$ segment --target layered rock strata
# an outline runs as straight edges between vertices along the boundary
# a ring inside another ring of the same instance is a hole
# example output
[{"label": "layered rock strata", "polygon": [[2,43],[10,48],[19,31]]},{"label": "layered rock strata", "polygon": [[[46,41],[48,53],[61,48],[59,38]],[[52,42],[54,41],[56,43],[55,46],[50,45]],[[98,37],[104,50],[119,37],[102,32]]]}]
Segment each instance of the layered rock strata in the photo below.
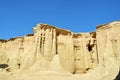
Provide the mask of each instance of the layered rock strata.
[{"label": "layered rock strata", "polygon": [[103,66],[106,74],[109,74],[111,70],[112,66],[115,66],[115,70],[113,70],[113,78],[119,72],[120,60],[120,51],[119,53],[120,47],[120,21],[115,21],[117,22],[114,22],[98,26],[97,27],[95,32],[85,33],[74,33],[70,31],[57,28],[53,26],[44,24],[39,24],[35,27],[33,28],[34,34],[29,34],[23,37],[12,38],[8,40],[0,40],[0,65],[2,65],[1,69],[2,67],[3,69],[5,64],[9,66],[6,68],[5,66],[5,69],[9,71],[20,70],[22,71],[27,70],[37,71],[42,70],[46,70],[63,71],[67,71],[74,74],[75,73],[81,74],[82,73],[86,73],[90,71],[88,70],[93,70],[97,67],[99,66]]}]

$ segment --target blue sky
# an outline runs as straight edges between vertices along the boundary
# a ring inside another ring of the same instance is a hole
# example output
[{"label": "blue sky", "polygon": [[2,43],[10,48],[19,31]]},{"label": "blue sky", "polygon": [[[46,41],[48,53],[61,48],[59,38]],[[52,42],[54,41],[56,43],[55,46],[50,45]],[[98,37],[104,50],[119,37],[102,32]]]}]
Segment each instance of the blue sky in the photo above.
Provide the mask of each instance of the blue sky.
[{"label": "blue sky", "polygon": [[70,30],[74,32],[87,32],[94,31],[96,27],[96,25],[102,24],[118,20],[120,20],[120,0],[0,0],[0,39],[9,39],[10,37],[23,36],[26,34],[30,33],[34,33],[32,31],[32,27],[36,26],[37,23],[43,23],[52,25],[62,28]]}]

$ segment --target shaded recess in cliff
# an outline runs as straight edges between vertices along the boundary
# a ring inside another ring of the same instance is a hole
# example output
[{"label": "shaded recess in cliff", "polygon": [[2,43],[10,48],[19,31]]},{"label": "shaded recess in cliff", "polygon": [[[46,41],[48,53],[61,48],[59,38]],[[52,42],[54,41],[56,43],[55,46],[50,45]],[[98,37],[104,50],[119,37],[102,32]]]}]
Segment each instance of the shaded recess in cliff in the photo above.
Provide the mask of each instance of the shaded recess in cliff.
[{"label": "shaded recess in cliff", "polygon": [[117,76],[116,76],[114,80],[120,80],[120,70]]}]

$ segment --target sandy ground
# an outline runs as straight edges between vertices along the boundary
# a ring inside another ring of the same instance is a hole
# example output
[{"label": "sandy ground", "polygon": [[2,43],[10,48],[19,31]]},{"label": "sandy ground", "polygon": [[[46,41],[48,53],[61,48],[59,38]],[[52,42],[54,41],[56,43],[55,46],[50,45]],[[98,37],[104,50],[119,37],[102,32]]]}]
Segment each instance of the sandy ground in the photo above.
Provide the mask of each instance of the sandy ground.
[{"label": "sandy ground", "polygon": [[51,71],[41,71],[37,72],[13,72],[15,73],[11,72],[6,72],[8,73],[4,72],[0,73],[0,80],[112,80],[114,79],[110,78],[110,75],[107,76],[106,74],[106,77],[103,73],[103,75],[101,74],[97,74],[93,72],[95,71],[92,71],[86,74],[78,74],[64,73],[57,72]]},{"label": "sandy ground", "polygon": [[31,73],[0,73],[0,80],[80,80],[80,76],[79,75],[75,75],[67,73],[68,74],[62,73],[53,72],[45,71],[41,71],[43,72]]}]

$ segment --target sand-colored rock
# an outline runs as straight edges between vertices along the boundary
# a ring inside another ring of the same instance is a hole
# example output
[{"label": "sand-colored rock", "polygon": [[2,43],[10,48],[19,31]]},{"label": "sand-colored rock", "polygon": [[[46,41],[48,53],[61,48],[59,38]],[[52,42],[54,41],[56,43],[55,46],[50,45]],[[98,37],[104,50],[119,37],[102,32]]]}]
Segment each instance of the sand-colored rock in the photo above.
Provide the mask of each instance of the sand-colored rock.
[{"label": "sand-colored rock", "polygon": [[[57,28],[53,26],[44,24],[37,24],[37,26],[33,28],[34,34],[29,34],[25,36],[22,37],[12,38],[8,40],[0,40],[0,74],[3,75],[0,80],[38,80],[36,79],[43,80],[61,80],[59,79],[66,80],[66,79],[73,80],[111,80],[115,79],[115,78],[119,72],[120,62],[120,51],[119,53],[120,47],[120,21],[116,21],[114,22],[97,26],[96,31],[88,33],[74,33],[70,31]],[[21,79],[18,75],[22,75]],[[57,75],[59,76],[57,77],[53,77]],[[48,76],[48,75],[52,75],[53,76]],[[30,78],[27,77],[32,77]]]}]

